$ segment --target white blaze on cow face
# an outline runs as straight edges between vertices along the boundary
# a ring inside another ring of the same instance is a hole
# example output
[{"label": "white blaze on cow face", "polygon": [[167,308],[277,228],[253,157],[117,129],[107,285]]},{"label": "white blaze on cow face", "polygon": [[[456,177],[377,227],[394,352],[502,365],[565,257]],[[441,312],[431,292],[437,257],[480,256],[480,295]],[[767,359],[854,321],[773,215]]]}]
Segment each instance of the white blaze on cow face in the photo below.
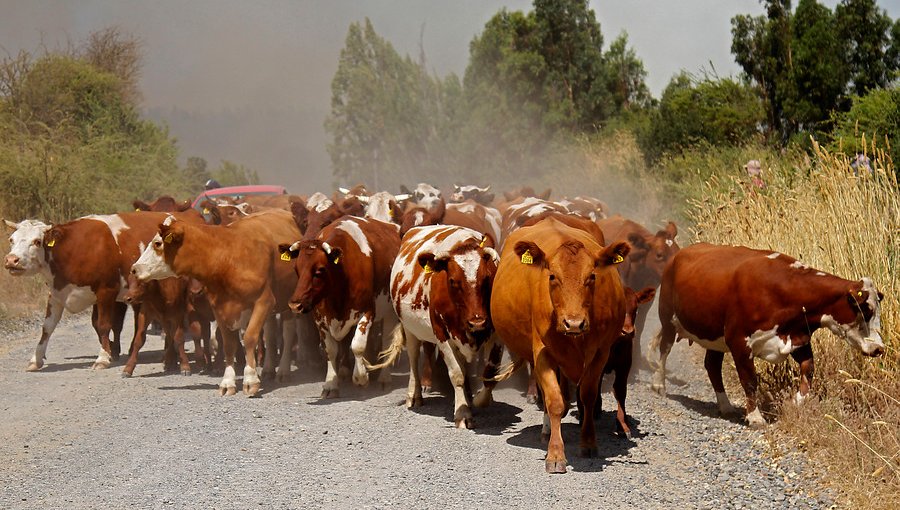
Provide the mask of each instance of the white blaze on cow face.
[{"label": "white blaze on cow face", "polygon": [[13,276],[30,276],[42,271],[49,277],[49,269],[45,261],[45,249],[43,245],[43,236],[52,226],[36,220],[26,220],[16,223],[4,220],[8,229],[14,229],[9,239],[11,249],[5,258],[5,269]]},{"label": "white blaze on cow face", "polygon": [[419,183],[416,187],[412,195],[412,201],[419,206],[428,209],[432,209],[438,207],[442,199],[441,192],[440,190],[426,183]]},{"label": "white blaze on cow face", "polygon": [[[880,316],[880,302],[878,292],[871,278],[863,278],[861,293],[867,293],[866,301],[858,304],[851,298],[855,318],[853,322],[846,324],[841,324],[831,315],[822,315],[821,324],[838,336],[844,339],[852,346],[866,355],[874,356],[881,355],[884,351],[884,344],[880,332],[881,327]],[[868,320],[864,308],[869,314]]]},{"label": "white blaze on cow face", "polygon": [[316,192],[311,196],[307,202],[307,207],[309,210],[313,210],[317,212],[322,212],[326,210],[333,205],[333,202],[324,194],[320,192]]},{"label": "white blaze on cow face", "polygon": [[164,255],[164,243],[162,238],[158,232],[149,244],[142,252],[139,258],[132,267],[132,272],[138,279],[143,281],[150,280],[158,280],[170,277],[176,276],[174,271],[165,260]]}]

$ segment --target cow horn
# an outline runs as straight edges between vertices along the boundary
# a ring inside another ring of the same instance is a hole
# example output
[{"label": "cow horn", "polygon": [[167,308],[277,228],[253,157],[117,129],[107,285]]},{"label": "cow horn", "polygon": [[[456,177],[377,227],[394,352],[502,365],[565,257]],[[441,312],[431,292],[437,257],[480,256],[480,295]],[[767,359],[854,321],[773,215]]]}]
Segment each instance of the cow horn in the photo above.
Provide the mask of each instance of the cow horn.
[{"label": "cow horn", "polygon": [[323,242],[322,245],[322,247],[326,254],[331,254],[332,248],[327,242]]},{"label": "cow horn", "polygon": [[356,197],[361,203],[365,204],[369,204],[370,200],[369,201],[370,198],[371,197],[359,195],[361,196],[356,196]]},{"label": "cow horn", "polygon": [[399,202],[400,201],[406,200],[410,198],[412,196],[411,195],[407,193],[403,193],[405,194],[394,195],[394,199]]},{"label": "cow horn", "polygon": [[339,186],[338,191],[345,195],[349,195],[350,194],[350,190],[346,188],[342,187],[340,187]]}]

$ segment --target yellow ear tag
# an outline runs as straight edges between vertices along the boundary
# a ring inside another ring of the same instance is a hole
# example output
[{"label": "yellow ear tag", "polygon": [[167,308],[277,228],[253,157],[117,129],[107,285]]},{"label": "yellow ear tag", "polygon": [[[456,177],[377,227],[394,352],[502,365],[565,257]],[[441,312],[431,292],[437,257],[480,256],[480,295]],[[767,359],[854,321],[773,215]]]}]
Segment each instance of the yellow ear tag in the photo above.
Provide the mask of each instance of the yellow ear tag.
[{"label": "yellow ear tag", "polygon": [[521,259],[521,263],[530,265],[533,264],[533,258],[529,250],[527,250],[522,254]]},{"label": "yellow ear tag", "polygon": [[283,261],[289,262],[291,259],[290,254],[287,250],[280,255],[280,259]]},{"label": "yellow ear tag", "polygon": [[393,209],[389,209],[389,217],[393,218],[394,216],[394,211]]},{"label": "yellow ear tag", "polygon": [[479,246],[483,248],[485,245],[485,243],[487,238],[488,237],[484,236],[483,237],[479,245]]},{"label": "yellow ear tag", "polygon": [[205,214],[210,214],[210,210],[207,208],[203,208],[202,213]]},{"label": "yellow ear tag", "polygon": [[862,292],[860,291],[858,291],[857,294],[858,297],[862,297]]},{"label": "yellow ear tag", "polygon": [[163,239],[165,243],[171,243],[173,240],[173,235],[172,233],[168,233],[164,239]]},{"label": "yellow ear tag", "polygon": [[52,247],[54,246],[56,241],[55,239],[51,239],[47,244],[47,247]]},{"label": "yellow ear tag", "polygon": [[433,273],[433,269],[430,265],[429,263],[426,263],[424,267],[423,266],[424,273],[428,274]]},{"label": "yellow ear tag", "polygon": [[624,257],[622,255],[618,254],[617,253],[613,260],[613,264],[618,264],[624,261]]},{"label": "yellow ear tag", "polygon": [[334,264],[338,264],[340,260],[340,257],[336,257],[338,258],[335,258],[333,262]]},{"label": "yellow ear tag", "polygon": [[136,212],[140,212],[141,210],[140,208],[136,208],[135,211]]}]

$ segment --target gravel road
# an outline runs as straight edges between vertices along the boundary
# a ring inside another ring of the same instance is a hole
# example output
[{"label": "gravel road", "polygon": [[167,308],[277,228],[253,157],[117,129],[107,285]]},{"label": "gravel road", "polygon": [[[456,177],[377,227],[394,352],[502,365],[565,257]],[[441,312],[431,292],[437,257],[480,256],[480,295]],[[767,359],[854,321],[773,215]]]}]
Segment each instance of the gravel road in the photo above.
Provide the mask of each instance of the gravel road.
[{"label": "gravel road", "polygon": [[540,437],[541,413],[509,382],[499,385],[492,408],[476,411],[476,430],[454,430],[450,397],[428,394],[423,407],[411,412],[400,404],[405,396],[406,370],[402,365],[395,369],[391,392],[342,386],[342,398],[326,401],[318,399],[324,374],[293,372],[293,381],[282,385],[266,384],[261,398],[220,397],[215,393],[217,377],[165,375],[160,364],[162,341],[150,336],[133,379],[120,378],[121,362],[104,371],[90,371],[98,345],[87,314],[63,320],[53,337],[44,369],[36,374],[24,372],[38,335],[38,320],[19,327],[4,326],[0,346],[0,410],[0,455],[6,460],[0,474],[0,508],[314,508],[641,508],[828,508],[832,501],[803,472],[803,457],[782,459],[778,466],[764,454],[763,434],[717,416],[713,394],[703,370],[681,343],[674,348],[668,365],[678,381],[669,383],[669,398],[661,398],[649,391],[645,376],[629,388],[628,408],[639,425],[634,441],[612,436],[614,400],[608,390],[604,394],[604,415],[599,424],[600,458],[578,458],[578,429],[575,417],[564,418],[563,431],[569,465],[568,475],[545,475]]}]

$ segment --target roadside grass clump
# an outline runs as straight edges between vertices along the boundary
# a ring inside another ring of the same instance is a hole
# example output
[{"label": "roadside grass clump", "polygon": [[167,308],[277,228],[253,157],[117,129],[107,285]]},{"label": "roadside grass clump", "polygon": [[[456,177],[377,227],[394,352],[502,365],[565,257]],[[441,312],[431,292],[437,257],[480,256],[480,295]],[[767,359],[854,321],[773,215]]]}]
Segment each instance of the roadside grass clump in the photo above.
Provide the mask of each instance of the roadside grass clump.
[{"label": "roadside grass clump", "polygon": [[[776,430],[786,433],[795,447],[807,450],[815,465],[824,466],[827,479],[850,508],[900,508],[900,348],[898,343],[900,303],[900,186],[889,156],[873,144],[863,144],[874,163],[871,171],[853,169],[848,154],[830,153],[814,142],[812,154],[805,158],[766,159],[763,166],[767,186],[760,190],[741,178],[713,176],[704,186],[701,197],[691,201],[689,216],[694,221],[693,240],[770,249],[789,254],[816,268],[849,279],[871,276],[885,297],[882,303],[882,333],[887,351],[881,359],[867,359],[829,332],[820,329],[812,339],[816,367],[811,398],[798,407],[787,398],[797,390],[797,366],[791,359],[776,366],[757,360],[761,393],[770,400]],[[724,370],[731,379],[730,393],[742,395],[734,370]]]}]

